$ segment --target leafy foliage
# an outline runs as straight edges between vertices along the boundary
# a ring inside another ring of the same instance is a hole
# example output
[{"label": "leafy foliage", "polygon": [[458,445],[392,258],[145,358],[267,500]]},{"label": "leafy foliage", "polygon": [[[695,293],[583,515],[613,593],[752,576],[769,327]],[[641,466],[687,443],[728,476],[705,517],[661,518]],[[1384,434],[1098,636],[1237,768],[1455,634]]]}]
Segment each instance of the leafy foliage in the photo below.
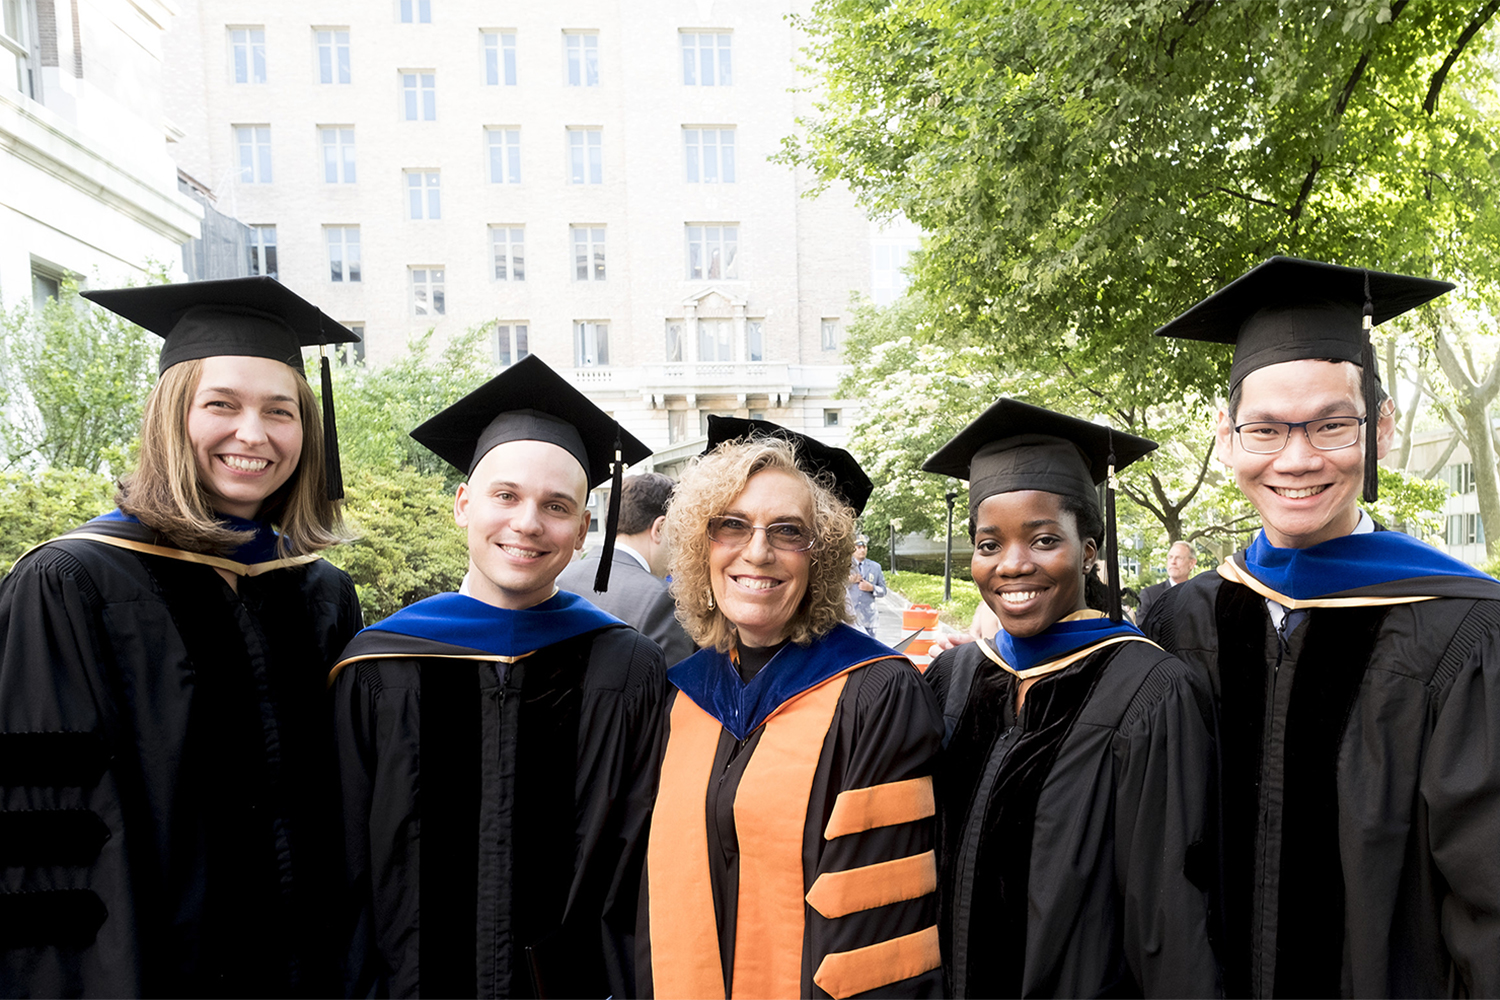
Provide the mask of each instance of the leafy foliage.
[{"label": "leafy foliage", "polygon": [[112,508],[114,484],[110,477],[83,469],[45,468],[41,470],[0,472],[0,577],[6,575],[19,557],[33,546],[55,537]]},{"label": "leafy foliage", "polygon": [[137,438],[144,402],[155,379],[155,357],[159,343],[139,327],[80,298],[75,282],[64,280],[58,297],[38,312],[27,303],[0,317],[0,403],[8,417],[0,426],[0,462],[6,468],[47,465],[95,472],[124,469],[131,444]]},{"label": "leafy foliage", "polygon": [[941,620],[960,631],[966,630],[980,601],[979,588],[971,581],[954,578],[951,585],[951,601],[942,602],[943,576],[938,575],[901,571],[894,571],[886,575],[889,589],[915,604],[924,604],[939,610]]},{"label": "leafy foliage", "polygon": [[366,624],[371,624],[416,601],[440,593],[457,590],[469,563],[466,536],[453,520],[453,494],[443,477],[408,467],[378,469],[366,466],[346,467],[346,516],[357,537],[354,542],[325,551],[326,559],[348,572],[355,581]]}]

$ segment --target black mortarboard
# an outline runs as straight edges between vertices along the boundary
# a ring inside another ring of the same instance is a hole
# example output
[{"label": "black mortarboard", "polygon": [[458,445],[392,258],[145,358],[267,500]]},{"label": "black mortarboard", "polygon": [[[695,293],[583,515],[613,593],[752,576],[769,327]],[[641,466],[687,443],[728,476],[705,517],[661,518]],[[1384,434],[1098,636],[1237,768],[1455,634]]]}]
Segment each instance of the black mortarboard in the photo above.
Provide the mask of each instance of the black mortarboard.
[{"label": "black mortarboard", "polygon": [[1034,489],[1097,503],[1099,484],[1106,484],[1106,548],[1110,574],[1111,618],[1120,621],[1118,557],[1111,475],[1157,448],[1156,442],[1081,419],[1011,399],[1001,397],[922,464],[922,470],[968,481],[971,518],[984,499],[1002,493]]},{"label": "black mortarboard", "polygon": [[[305,374],[301,348],[360,341],[360,337],[273,278],[263,276],[154,285],[81,292],[82,296],[165,338],[159,361],[159,373],[180,362],[218,356],[262,357],[280,361]],[[344,497],[328,358],[324,355],[321,362],[321,387],[328,497],[335,500]]]},{"label": "black mortarboard", "polygon": [[583,466],[590,489],[613,478],[603,546],[595,582],[596,593],[607,590],[618,521],[623,469],[652,455],[652,451],[536,356],[531,354],[409,432],[412,437],[467,476],[490,449],[509,441],[534,440],[554,444],[569,452]]},{"label": "black mortarboard", "polygon": [[1231,393],[1254,370],[1284,361],[1325,359],[1350,362],[1362,367],[1362,391],[1370,424],[1366,430],[1365,501],[1377,499],[1376,430],[1379,373],[1367,330],[1454,289],[1453,283],[1280,256],[1271,258],[1193,306],[1155,332],[1161,336],[1235,345],[1230,378]]},{"label": "black mortarboard", "polygon": [[862,512],[873,490],[873,485],[856,460],[848,451],[825,444],[810,437],[765,420],[728,417],[709,415],[706,455],[725,442],[763,438],[775,438],[793,443],[799,468],[816,478],[820,477],[831,486],[836,495],[858,515]]}]

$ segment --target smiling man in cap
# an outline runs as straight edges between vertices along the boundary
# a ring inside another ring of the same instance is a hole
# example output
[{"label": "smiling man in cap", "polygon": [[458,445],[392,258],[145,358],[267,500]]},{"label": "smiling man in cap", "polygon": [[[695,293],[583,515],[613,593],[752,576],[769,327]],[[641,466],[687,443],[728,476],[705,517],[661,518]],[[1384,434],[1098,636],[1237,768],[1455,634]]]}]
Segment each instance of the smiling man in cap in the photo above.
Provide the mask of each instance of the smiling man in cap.
[{"label": "smiling man in cap", "polygon": [[1263,263],[1157,331],[1160,335],[1235,345],[1228,405],[1218,416],[1217,454],[1262,516],[1263,527],[1247,550],[1163,594],[1143,624],[1149,636],[1210,676],[1221,714],[1223,927],[1217,944],[1230,996],[1497,996],[1500,987],[1500,583],[1414,538],[1378,527],[1358,504],[1376,499],[1376,464],[1395,432],[1388,399],[1379,385],[1368,329],[1451,290],[1445,282],[1278,257]]},{"label": "smiling man in cap", "polygon": [[[411,435],[467,475],[455,498],[455,520],[467,530],[470,564],[463,590],[422,600],[360,633],[333,672],[350,881],[363,906],[351,949],[349,990],[391,996],[632,996],[631,945],[645,833],[659,763],[661,710],[666,689],[662,652],[652,641],[554,582],[588,532],[587,491],[623,469],[651,453],[534,355],[513,366],[416,429]],[[610,566],[617,503],[606,526],[601,566]]]}]

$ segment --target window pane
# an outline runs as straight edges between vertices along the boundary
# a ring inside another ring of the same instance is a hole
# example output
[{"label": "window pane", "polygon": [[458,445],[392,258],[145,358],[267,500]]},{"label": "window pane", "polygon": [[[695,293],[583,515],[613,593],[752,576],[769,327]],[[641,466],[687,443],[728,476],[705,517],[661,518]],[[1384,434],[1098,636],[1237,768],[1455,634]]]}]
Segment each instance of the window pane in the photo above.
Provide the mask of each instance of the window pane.
[{"label": "window pane", "polygon": [[698,183],[700,178],[699,157],[699,130],[684,130],[687,183]]},{"label": "window pane", "polygon": [[435,101],[435,76],[431,74],[422,74],[423,115],[425,120],[436,120]]},{"label": "window pane", "polygon": [[715,81],[713,48],[709,45],[701,43],[707,41],[711,42],[712,36],[700,36],[700,44],[699,48],[700,56],[700,79],[703,86],[712,86]]},{"label": "window pane", "polygon": [[431,7],[430,0],[418,0],[419,4],[419,13],[420,23],[431,23]]},{"label": "window pane", "polygon": [[731,35],[727,34],[717,35],[718,41],[719,85],[726,86],[732,83],[731,61]]},{"label": "window pane", "polygon": [[683,68],[683,84],[689,86],[696,85],[696,77],[695,36],[688,34],[680,34],[680,40]]},{"label": "window pane", "polygon": [[326,231],[327,237],[331,282],[343,282],[343,256],[340,230],[331,228]]},{"label": "window pane", "polygon": [[735,178],[734,130],[720,130],[721,180],[725,183],[733,183]]},{"label": "window pane", "polygon": [[317,32],[318,50],[319,76],[320,83],[329,84],[333,82],[333,57],[330,34],[326,32]]},{"label": "window pane", "polygon": [[417,174],[408,174],[409,202],[409,218],[414,219],[422,219],[423,203],[421,181],[421,176]]},{"label": "window pane", "polygon": [[[347,32],[336,32],[337,44],[338,80],[339,84],[349,84],[351,80],[351,65],[350,60],[349,37]],[[360,345],[361,351],[364,345]]]},{"label": "window pane", "polygon": [[586,231],[582,229],[574,229],[575,280],[584,281],[589,279],[589,257]]},{"label": "window pane", "polygon": [[439,174],[428,173],[426,179],[428,197],[427,204],[428,212],[427,219],[441,219],[440,200]]},{"label": "window pane", "polygon": [[323,148],[324,160],[325,183],[337,183],[339,178],[339,151],[337,143],[333,140],[331,132],[325,131],[325,136]]},{"label": "window pane", "polygon": [[400,0],[400,20],[404,23],[411,23],[413,20],[413,0]]},{"label": "window pane", "polygon": [[514,336],[515,356],[517,361],[525,359],[529,354],[529,330],[527,324],[515,324],[514,329]]},{"label": "window pane", "polygon": [[519,154],[519,130],[511,130],[506,132],[508,168],[509,174],[508,179],[510,183],[517,184],[521,182],[521,174]]},{"label": "window pane", "polygon": [[502,367],[509,366],[512,362],[511,339],[511,330],[509,325],[501,324],[496,326],[495,343],[495,360],[497,365]]}]

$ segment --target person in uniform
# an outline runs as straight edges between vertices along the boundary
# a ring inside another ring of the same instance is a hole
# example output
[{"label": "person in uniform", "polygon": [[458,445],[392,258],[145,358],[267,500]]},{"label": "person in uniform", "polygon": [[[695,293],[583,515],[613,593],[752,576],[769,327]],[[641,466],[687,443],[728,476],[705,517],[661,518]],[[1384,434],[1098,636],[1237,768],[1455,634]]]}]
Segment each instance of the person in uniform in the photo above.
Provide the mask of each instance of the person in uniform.
[{"label": "person in uniform", "polygon": [[675,484],[669,477],[656,473],[641,473],[623,479],[618,530],[610,578],[615,585],[602,594],[593,589],[599,563],[598,559],[576,559],[557,578],[558,587],[585,596],[591,603],[631,625],[661,646],[668,668],[697,650],[676,617],[676,607],[664,579],[670,562],[671,540],[665,528],[665,515]]},{"label": "person in uniform", "polygon": [[855,617],[855,623],[872,637],[876,634],[878,619],[875,601],[888,593],[883,571],[878,563],[867,558],[868,548],[868,537],[860,535],[856,539],[847,582],[848,601]]},{"label": "person in uniform", "polygon": [[686,626],[703,649],[667,672],[678,691],[670,709],[670,731],[650,834],[637,963],[639,995],[662,997],[847,997],[872,991],[884,996],[938,996],[941,986],[936,914],[931,759],[940,746],[941,720],[931,694],[911,662],[848,624],[845,584],[854,544],[855,519],[872,487],[852,456],[765,421],[709,417],[708,450],[682,474],[667,517],[674,544],[672,587]]},{"label": "person in uniform", "polygon": [[324,421],[303,372],[302,347],[359,339],[274,280],[262,277],[85,292],[84,296],[164,337],[158,380],[146,403],[137,468],[119,483],[116,509],[24,554],[0,589],[0,996],[323,996],[338,989],[338,825],[335,764],[323,677],[361,622],[355,587],[318,553],[344,539],[329,385],[324,365]]},{"label": "person in uniform", "polygon": [[[470,563],[462,591],[425,599],[364,630],[346,649],[332,676],[350,888],[360,906],[347,964],[351,995],[502,997],[632,996],[631,943],[645,834],[660,757],[665,680],[661,651],[652,641],[575,594],[559,591],[554,581],[584,541],[589,528],[588,491],[613,476],[617,499],[623,465],[642,461],[651,452],[534,355],[512,366],[411,432],[413,437],[467,476],[455,497],[455,521],[467,531]],[[606,526],[598,588],[607,590],[617,506]]]},{"label": "person in uniform", "polygon": [[1216,879],[1212,827],[1215,753],[1211,693],[1195,671],[1154,644],[1122,617],[1118,595],[1093,572],[1104,551],[1115,561],[1113,513],[1102,517],[1095,484],[1157,447],[1152,441],[1002,397],[923,464],[924,471],[968,480],[973,579],[1000,626],[994,634],[940,653],[925,674],[943,708],[947,741],[938,776],[941,924],[948,995],[956,997],[1216,996],[1221,988],[1210,940],[1210,895]]},{"label": "person in uniform", "polygon": [[1376,500],[1376,464],[1394,437],[1392,407],[1380,388],[1368,329],[1451,289],[1444,282],[1280,257],[1266,261],[1164,326],[1158,334],[1235,345],[1227,407],[1218,416],[1217,453],[1264,522],[1247,549],[1163,595],[1144,624],[1148,634],[1210,677],[1220,712],[1224,934],[1219,946],[1229,994],[1261,996],[1500,996],[1500,631],[1500,583],[1416,539],[1380,528],[1358,504]]}]

